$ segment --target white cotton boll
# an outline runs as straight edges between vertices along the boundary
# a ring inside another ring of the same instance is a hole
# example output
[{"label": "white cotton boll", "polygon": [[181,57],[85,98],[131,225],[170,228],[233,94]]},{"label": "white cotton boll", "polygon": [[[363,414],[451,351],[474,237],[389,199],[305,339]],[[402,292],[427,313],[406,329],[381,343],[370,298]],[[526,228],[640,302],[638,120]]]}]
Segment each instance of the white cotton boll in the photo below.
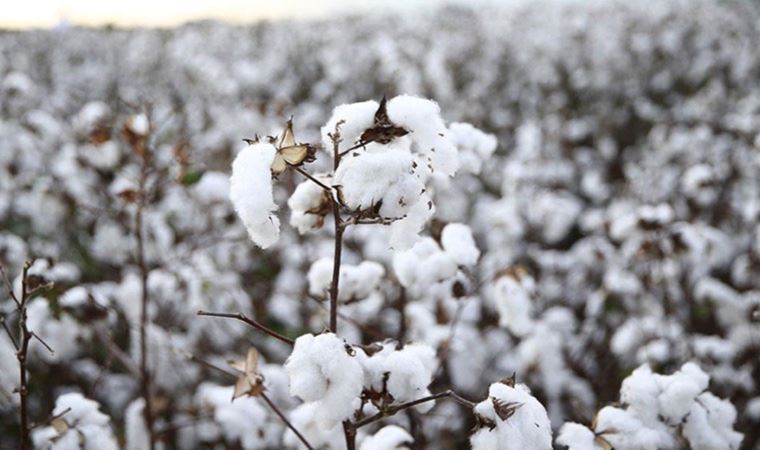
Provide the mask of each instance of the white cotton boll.
[{"label": "white cotton boll", "polygon": [[214,420],[220,428],[225,440],[232,443],[239,443],[244,450],[254,450],[272,448],[278,441],[282,429],[278,422],[268,421],[268,411],[261,401],[251,397],[238,398],[231,402],[234,388],[219,386],[210,383],[204,383],[199,386],[196,396],[196,401],[203,409],[212,409]]},{"label": "white cotton boll", "polygon": [[199,181],[191,187],[194,194],[202,204],[207,205],[215,203],[219,203],[226,202],[229,197],[230,191],[230,178],[224,173],[216,171],[209,171],[204,173]]},{"label": "white cotton boll", "polygon": [[587,427],[577,423],[570,422],[563,424],[556,440],[558,444],[567,446],[569,450],[596,450],[595,441],[595,434]]},{"label": "white cotton boll", "polygon": [[232,174],[230,178],[230,198],[237,212],[248,231],[250,237],[255,244],[265,249],[276,243],[279,237],[279,219],[275,214],[277,207],[273,200],[271,166],[277,151],[274,146],[270,144],[259,143],[246,147],[239,152],[232,165]]},{"label": "white cotton boll", "polygon": [[363,374],[359,360],[354,356],[349,355],[345,343],[331,332],[315,336],[308,334],[297,338],[291,354],[285,364],[290,383],[290,393],[307,402],[319,402],[322,408],[318,420],[324,427],[331,428],[350,416],[354,412],[355,403],[362,391]]},{"label": "white cotton boll", "polygon": [[497,146],[497,140],[495,136],[491,134],[485,133],[468,123],[450,123],[449,128],[452,142],[458,149],[459,156],[460,170],[475,174],[481,173],[482,163],[491,157]]},{"label": "white cotton boll", "polygon": [[412,206],[421,198],[425,187],[419,174],[416,173],[414,157],[407,150],[390,146],[377,151],[368,151],[360,153],[356,156],[348,156],[343,159],[335,174],[334,184],[340,187],[341,199],[350,210],[367,210],[382,202],[378,214],[382,217],[393,219],[404,217]]},{"label": "white cotton boll", "polygon": [[89,296],[87,289],[81,286],[77,286],[66,291],[59,297],[58,302],[60,306],[73,308],[79,306],[81,306],[87,303]]},{"label": "white cotton boll", "polygon": [[15,348],[5,332],[0,334],[0,407],[19,403],[19,396],[12,391],[18,382],[18,363]]},{"label": "white cotton boll", "polygon": [[379,104],[375,101],[368,101],[341,105],[334,108],[331,117],[326,124],[321,129],[322,140],[324,148],[332,150],[333,146],[333,142],[328,135],[335,132],[335,127],[338,122],[343,121],[340,130],[342,141],[339,148],[342,152],[354,146],[357,142],[364,131],[372,126],[374,122],[374,115],[378,108]]},{"label": "white cotton boll", "polygon": [[645,450],[663,448],[672,448],[674,444],[672,437],[665,431],[648,428],[633,414],[622,409],[608,406],[601,409],[596,416],[596,432],[606,431],[603,436],[615,449],[626,450]]},{"label": "white cotton boll", "polygon": [[494,284],[491,296],[500,318],[500,326],[506,327],[514,334],[518,336],[525,336],[534,328],[532,296],[535,288],[533,278],[526,274],[513,276],[509,275],[499,277]]},{"label": "white cotton boll", "polygon": [[139,398],[130,403],[125,412],[125,429],[126,445],[125,450],[143,450],[149,448],[149,436],[145,422],[143,413],[145,402],[143,398]]},{"label": "white cotton boll", "polygon": [[556,244],[566,237],[576,222],[583,208],[583,206],[579,199],[570,193],[558,193],[547,191],[537,194],[525,211],[529,223],[533,226],[540,230],[543,240],[549,244]]},{"label": "white cotton boll", "polygon": [[426,396],[427,388],[431,381],[437,363],[435,352],[432,348],[424,344],[409,344],[402,349],[389,354],[385,360],[385,371],[390,373],[387,383],[388,392],[393,396],[395,402],[406,402]]},{"label": "white cotton boll", "polygon": [[405,127],[410,133],[403,138],[411,140],[413,150],[424,155],[430,163],[433,170],[452,177],[459,168],[457,150],[451,139],[449,130],[445,126],[440,116],[440,108],[434,101],[408,95],[400,95],[388,101],[387,108],[389,119],[397,125]]},{"label": "white cotton boll", "polygon": [[[502,383],[493,383],[489,389],[489,398],[477,404],[474,409],[474,413],[496,425],[492,430],[489,426],[482,427],[473,434],[470,439],[473,450],[522,450],[526,449],[541,450],[552,450],[552,432],[551,425],[545,409],[530,393],[529,389],[525,385],[518,384],[514,388]],[[505,419],[501,418],[496,409],[498,404],[502,408],[515,408],[510,416]]]},{"label": "white cotton boll", "polygon": [[[318,418],[321,413],[321,403],[319,402],[301,404],[290,412],[289,419],[294,426],[314,448],[319,448],[324,447],[333,450],[346,450],[345,440],[341,423],[337,424],[331,428],[326,428],[321,425]],[[283,443],[290,448],[296,448],[300,450],[306,450],[306,446],[302,442],[290,429],[287,429],[283,436]]]},{"label": "white cotton boll", "polygon": [[118,446],[111,429],[108,416],[99,411],[99,403],[86,398],[78,393],[70,393],[59,396],[56,400],[56,404],[50,416],[61,416],[69,428],[60,434],[51,426],[33,430],[32,437],[36,448],[47,450],[118,450]]},{"label": "white cotton boll", "polygon": [[390,234],[389,241],[390,247],[396,250],[405,250],[413,246],[419,239],[419,235],[425,226],[435,213],[435,207],[427,193],[424,193],[419,199],[411,208],[404,219],[393,222],[390,226]]},{"label": "white cotton boll", "polygon": [[[372,261],[365,261],[356,266],[341,264],[339,282],[339,302],[345,302],[367,298],[371,293],[377,289],[380,282],[385,274],[384,266]],[[326,257],[318,260],[313,263],[307,275],[310,296],[327,297],[332,282],[333,262],[332,258]]]},{"label": "white cotton boll", "polygon": [[86,144],[77,148],[78,155],[88,164],[96,168],[103,170],[113,169],[119,161],[121,156],[121,151],[118,143],[114,141],[108,141],[100,144]]},{"label": "white cotton boll", "polygon": [[694,363],[687,363],[682,366],[680,370],[669,376],[658,375],[657,377],[661,392],[658,398],[660,414],[672,424],[680,423],[684,416],[688,413],[695,398],[703,391],[707,388],[709,381],[709,376],[704,372]]},{"label": "white cotton boll", "polygon": [[450,223],[444,227],[441,237],[441,242],[444,250],[453,257],[458,264],[464,266],[470,266],[475,264],[480,256],[480,252],[476,245],[470,228],[466,225],[458,223]]},{"label": "white cotton boll", "polygon": [[308,272],[307,277],[310,295],[322,297],[328,295],[328,290],[332,281],[333,263],[333,258],[325,257],[313,262]]},{"label": "white cotton boll", "polygon": [[449,253],[443,251],[432,238],[426,237],[417,242],[410,250],[395,252],[393,263],[394,271],[402,286],[406,287],[412,296],[422,295],[426,293],[431,294],[431,286],[451,280],[457,275],[458,271],[457,263]]},{"label": "white cotton boll", "polygon": [[[304,234],[320,229],[324,221],[325,214],[330,211],[330,206],[331,198],[322,187],[310,180],[307,180],[300,183],[296,188],[288,200],[287,204],[291,211],[290,225],[296,228],[300,234]],[[332,181],[331,176],[327,175],[314,175],[319,181],[327,185],[331,185]]]},{"label": "white cotton boll", "polygon": [[692,450],[735,450],[739,448],[743,438],[742,434],[733,430],[737,415],[736,410],[730,402],[720,399],[707,391],[698,396],[691,408],[683,426],[683,434],[689,443]]},{"label": "white cotton boll", "polygon": [[27,327],[44,341],[50,345],[54,351],[53,354],[37,340],[33,340],[30,344],[30,349],[38,357],[48,362],[67,361],[75,357],[79,354],[78,342],[89,335],[90,330],[82,327],[68,314],[61,314],[59,318],[55,318],[49,307],[47,299],[42,298],[36,298],[27,305]]},{"label": "white cotton boll", "polygon": [[411,444],[413,440],[412,436],[404,429],[395,425],[387,425],[379,430],[372,436],[366,438],[359,447],[359,450],[398,450],[409,448],[404,444]]},{"label": "white cotton boll", "polygon": [[624,404],[628,405],[628,409],[643,419],[648,423],[653,423],[659,420],[657,416],[659,409],[657,397],[660,393],[660,389],[654,374],[648,365],[642,365],[632,372],[623,382],[620,391],[620,401]]}]

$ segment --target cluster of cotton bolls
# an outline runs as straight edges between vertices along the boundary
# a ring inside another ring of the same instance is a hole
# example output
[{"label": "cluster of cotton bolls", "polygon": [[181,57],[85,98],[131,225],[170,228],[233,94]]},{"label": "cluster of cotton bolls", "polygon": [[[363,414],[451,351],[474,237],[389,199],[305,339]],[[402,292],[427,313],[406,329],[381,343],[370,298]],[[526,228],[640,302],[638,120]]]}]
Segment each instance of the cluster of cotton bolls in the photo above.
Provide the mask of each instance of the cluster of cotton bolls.
[{"label": "cluster of cotton bolls", "polygon": [[[141,298],[148,293],[147,360],[153,387],[155,427],[165,448],[298,448],[303,442],[260,397],[233,397],[227,366],[252,344],[260,351],[265,394],[311,444],[341,449],[345,441],[342,420],[363,420],[401,404],[451,389],[462,397],[481,401],[474,409],[442,397],[357,429],[357,449],[388,450],[403,446],[501,448],[551,446],[579,449],[634,448],[751,449],[760,443],[760,237],[759,80],[757,9],[743,2],[706,0],[575,2],[546,0],[505,6],[449,7],[425,13],[232,27],[211,22],[170,30],[61,29],[0,34],[0,261],[18,295],[24,261],[35,260],[29,273],[51,287],[34,295],[27,308],[28,325],[36,335],[29,348],[30,413],[40,448],[106,448],[117,441],[134,450],[147,447],[140,370]],[[0,329],[0,447],[17,448],[18,366],[14,342]],[[344,228],[336,334],[328,333],[337,204]],[[197,310],[243,314],[296,341],[296,349],[232,319],[197,317]],[[280,137],[291,113],[296,134],[292,146],[264,137],[249,146],[239,141],[256,133]],[[16,325],[15,304],[1,288],[0,313],[7,324]],[[142,200],[144,268],[137,259],[137,200]],[[143,173],[138,141],[151,149],[148,172]],[[518,383],[496,382],[514,374]]]}]

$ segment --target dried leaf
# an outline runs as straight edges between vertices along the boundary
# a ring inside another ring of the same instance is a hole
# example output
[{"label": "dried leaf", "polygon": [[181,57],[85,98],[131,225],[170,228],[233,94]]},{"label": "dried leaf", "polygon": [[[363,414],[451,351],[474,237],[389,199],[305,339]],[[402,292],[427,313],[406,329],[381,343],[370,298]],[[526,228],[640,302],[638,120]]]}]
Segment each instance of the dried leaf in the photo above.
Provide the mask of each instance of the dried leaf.
[{"label": "dried leaf", "polygon": [[55,430],[59,435],[64,433],[68,431],[69,427],[68,423],[62,418],[58,417],[51,420],[50,424]]},{"label": "dried leaf", "polygon": [[504,421],[510,418],[524,403],[508,402],[504,402],[496,398],[492,398],[492,402],[496,413],[500,419]]}]

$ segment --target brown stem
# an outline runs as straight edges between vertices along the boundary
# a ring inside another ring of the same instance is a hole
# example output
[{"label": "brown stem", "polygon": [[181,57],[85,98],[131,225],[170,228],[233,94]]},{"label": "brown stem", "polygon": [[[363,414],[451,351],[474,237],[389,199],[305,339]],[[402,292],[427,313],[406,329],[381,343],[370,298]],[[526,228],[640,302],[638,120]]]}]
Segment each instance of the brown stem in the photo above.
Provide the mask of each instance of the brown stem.
[{"label": "brown stem", "polygon": [[26,302],[28,298],[28,289],[27,285],[28,271],[31,265],[29,261],[23,266],[22,279],[22,288],[21,297],[18,302],[19,308],[19,347],[16,353],[17,359],[19,363],[19,386],[18,391],[20,399],[20,407],[19,411],[20,419],[20,450],[26,450],[29,448],[29,438],[30,430],[27,400],[28,392],[27,363],[28,347],[32,336],[27,327],[27,317]]},{"label": "brown stem", "polygon": [[474,403],[461,397],[451,390],[445,391],[415,400],[390,407],[372,416],[368,417],[353,424],[353,428],[357,429],[361,427],[375,422],[385,417],[392,416],[398,412],[426,402],[433,401],[442,398],[448,397],[470,408],[475,407]]},{"label": "brown stem", "polygon": [[291,339],[265,326],[241,313],[222,313],[210,312],[199,310],[196,315],[213,317],[228,318],[238,320],[243,322],[258,330],[263,332],[277,339],[290,345],[294,345],[294,340]]},{"label": "brown stem", "polygon": [[299,173],[325,190],[329,193],[332,191],[332,187],[328,186],[309,173],[297,166],[290,166]]},{"label": "brown stem", "polygon": [[[340,268],[341,262],[343,234],[345,228],[340,213],[340,206],[337,201],[333,201],[332,206],[335,234],[334,257],[332,279],[330,290],[330,329],[333,333],[337,333],[337,318],[339,287]],[[341,141],[340,132],[340,128],[341,122],[336,124],[334,132],[330,136],[333,143],[333,168],[335,172],[338,169],[341,156],[339,146]]]},{"label": "brown stem", "polygon": [[145,191],[148,171],[148,155],[143,152],[141,160],[141,167],[139,183],[139,189],[135,219],[135,231],[137,243],[137,262],[140,271],[141,287],[140,320],[139,332],[140,362],[141,394],[144,400],[143,414],[149,437],[149,449],[154,450],[156,441],[153,412],[151,405],[151,379],[148,365],[147,344],[148,339],[147,332],[149,318],[148,311],[150,300],[148,286],[148,269],[145,259],[145,239],[143,227],[143,210],[145,205],[146,195]]}]

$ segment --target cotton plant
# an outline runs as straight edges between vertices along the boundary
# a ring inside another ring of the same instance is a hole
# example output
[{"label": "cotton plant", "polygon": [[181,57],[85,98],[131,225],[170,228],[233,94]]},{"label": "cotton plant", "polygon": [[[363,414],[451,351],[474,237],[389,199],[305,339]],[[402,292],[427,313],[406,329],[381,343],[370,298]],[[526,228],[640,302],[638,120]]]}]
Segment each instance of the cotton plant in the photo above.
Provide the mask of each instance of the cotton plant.
[{"label": "cotton plant", "polygon": [[693,363],[686,363],[676,372],[670,375],[661,375],[653,372],[648,365],[640,366],[624,381],[620,391],[620,407],[607,406],[598,411],[590,428],[576,423],[564,423],[556,442],[571,449],[598,449],[613,448],[628,449],[651,448],[675,448],[682,442],[694,449],[738,449],[743,435],[733,429],[737,416],[735,407],[729,402],[719,398],[707,390],[709,376]]}]

